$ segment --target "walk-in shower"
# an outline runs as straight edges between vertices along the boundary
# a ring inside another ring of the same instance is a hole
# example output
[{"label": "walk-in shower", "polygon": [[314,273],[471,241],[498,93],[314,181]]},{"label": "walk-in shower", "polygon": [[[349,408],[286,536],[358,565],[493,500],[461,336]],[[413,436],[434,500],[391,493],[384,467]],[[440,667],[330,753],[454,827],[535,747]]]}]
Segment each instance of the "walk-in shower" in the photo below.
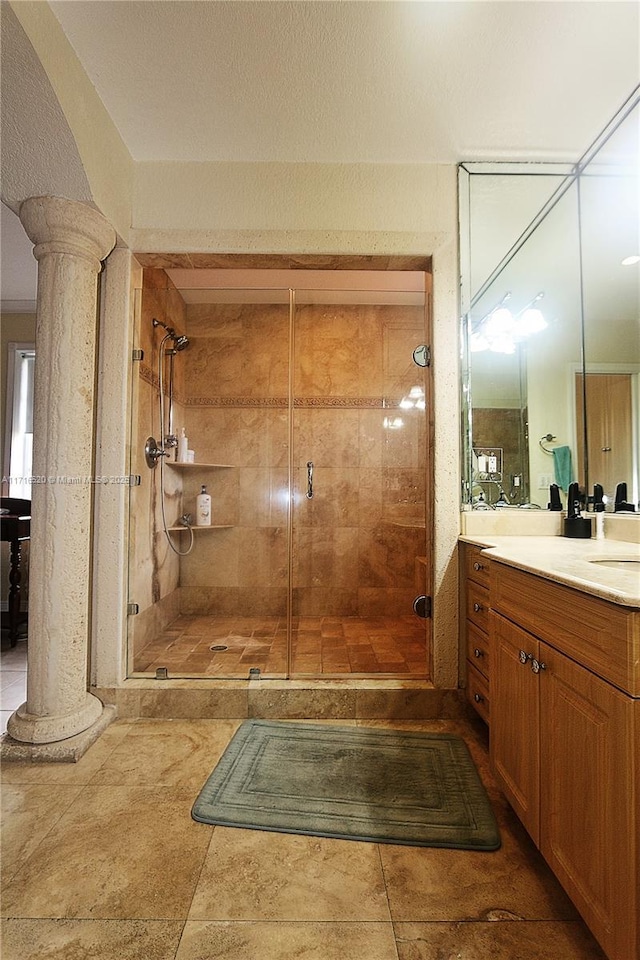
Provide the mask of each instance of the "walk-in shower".
[{"label": "walk-in shower", "polygon": [[[317,277],[313,287],[175,288],[162,270],[145,271],[136,342],[138,360],[133,373],[132,472],[142,479],[131,491],[130,609],[129,628],[129,673],[133,675],[218,678],[375,677],[429,678],[430,621],[413,612],[428,613],[428,603],[413,604],[430,593],[430,369],[428,363],[426,273],[403,277],[392,274]],[[184,525],[204,484],[211,499],[211,525]],[[156,435],[160,469],[143,467],[144,440]],[[186,429],[193,460],[176,459],[175,438]]]}]

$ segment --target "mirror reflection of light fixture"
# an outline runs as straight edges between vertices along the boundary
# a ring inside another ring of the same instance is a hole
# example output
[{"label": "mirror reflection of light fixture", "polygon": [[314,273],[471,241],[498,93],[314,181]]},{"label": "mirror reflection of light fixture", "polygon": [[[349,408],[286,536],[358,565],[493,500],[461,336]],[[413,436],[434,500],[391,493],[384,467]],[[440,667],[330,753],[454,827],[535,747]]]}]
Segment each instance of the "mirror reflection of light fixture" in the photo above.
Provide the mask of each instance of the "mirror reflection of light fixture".
[{"label": "mirror reflection of light fixture", "polygon": [[470,341],[470,352],[480,352],[486,350],[499,353],[514,354],[517,343],[522,342],[525,338],[546,328],[548,324],[539,308],[535,306],[544,296],[543,292],[539,293],[515,315],[504,305],[511,297],[511,293],[507,292],[499,303],[475,325],[471,332]]},{"label": "mirror reflection of light fixture", "polygon": [[420,386],[413,386],[407,395],[402,398],[399,403],[399,408],[406,410],[415,408],[417,409],[424,410],[426,406],[425,396],[423,388]]},{"label": "mirror reflection of light fixture", "polygon": [[634,265],[640,261],[640,255],[633,255],[626,257],[621,261],[621,265],[626,266]]},{"label": "mirror reflection of light fixture", "polygon": [[534,305],[545,296],[541,291],[520,313],[516,315],[516,322],[519,336],[527,336],[537,333],[545,329],[548,325],[540,309]]},{"label": "mirror reflection of light fixture", "polygon": [[400,429],[404,426],[404,422],[401,417],[385,417],[383,421],[383,427],[386,429]]}]

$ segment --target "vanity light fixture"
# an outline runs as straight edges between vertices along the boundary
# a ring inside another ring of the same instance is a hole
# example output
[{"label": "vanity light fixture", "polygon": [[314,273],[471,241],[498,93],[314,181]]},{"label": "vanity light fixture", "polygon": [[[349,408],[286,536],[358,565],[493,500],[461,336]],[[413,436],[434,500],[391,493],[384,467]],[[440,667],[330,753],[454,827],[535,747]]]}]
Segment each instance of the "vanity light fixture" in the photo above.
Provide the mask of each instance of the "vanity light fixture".
[{"label": "vanity light fixture", "polygon": [[621,265],[628,266],[636,264],[640,262],[640,255],[633,255],[626,257],[621,261]]}]

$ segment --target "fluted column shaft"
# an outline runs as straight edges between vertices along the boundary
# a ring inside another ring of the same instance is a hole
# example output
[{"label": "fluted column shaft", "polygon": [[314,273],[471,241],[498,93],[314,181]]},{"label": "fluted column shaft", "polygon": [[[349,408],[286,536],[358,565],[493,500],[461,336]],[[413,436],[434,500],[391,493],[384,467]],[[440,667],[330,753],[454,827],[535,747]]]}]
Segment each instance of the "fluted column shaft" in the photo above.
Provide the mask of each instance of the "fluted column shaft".
[{"label": "fluted column shaft", "polygon": [[93,467],[93,412],[97,307],[97,278],[102,262],[115,245],[115,232],[101,214],[84,204],[53,197],[39,197],[26,200],[20,208],[21,221],[34,246],[34,255],[38,261],[38,282],[34,387],[34,443],[30,561],[27,701],[10,718],[7,729],[12,738],[28,743],[47,743],[65,739],[88,729],[102,713],[102,703],[87,692]]}]

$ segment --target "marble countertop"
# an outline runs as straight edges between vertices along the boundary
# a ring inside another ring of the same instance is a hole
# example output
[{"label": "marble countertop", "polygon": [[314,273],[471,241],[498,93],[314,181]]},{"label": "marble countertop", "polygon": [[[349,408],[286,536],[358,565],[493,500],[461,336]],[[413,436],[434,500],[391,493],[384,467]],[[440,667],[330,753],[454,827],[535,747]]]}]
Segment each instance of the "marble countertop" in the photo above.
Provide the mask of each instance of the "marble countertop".
[{"label": "marble countertop", "polygon": [[461,536],[461,541],[487,548],[488,558],[532,573],[618,604],[640,608],[640,563],[621,563],[619,567],[613,567],[591,561],[602,560],[640,561],[640,544],[606,539],[601,540],[591,539],[583,540],[566,538],[561,536],[485,536]]}]

